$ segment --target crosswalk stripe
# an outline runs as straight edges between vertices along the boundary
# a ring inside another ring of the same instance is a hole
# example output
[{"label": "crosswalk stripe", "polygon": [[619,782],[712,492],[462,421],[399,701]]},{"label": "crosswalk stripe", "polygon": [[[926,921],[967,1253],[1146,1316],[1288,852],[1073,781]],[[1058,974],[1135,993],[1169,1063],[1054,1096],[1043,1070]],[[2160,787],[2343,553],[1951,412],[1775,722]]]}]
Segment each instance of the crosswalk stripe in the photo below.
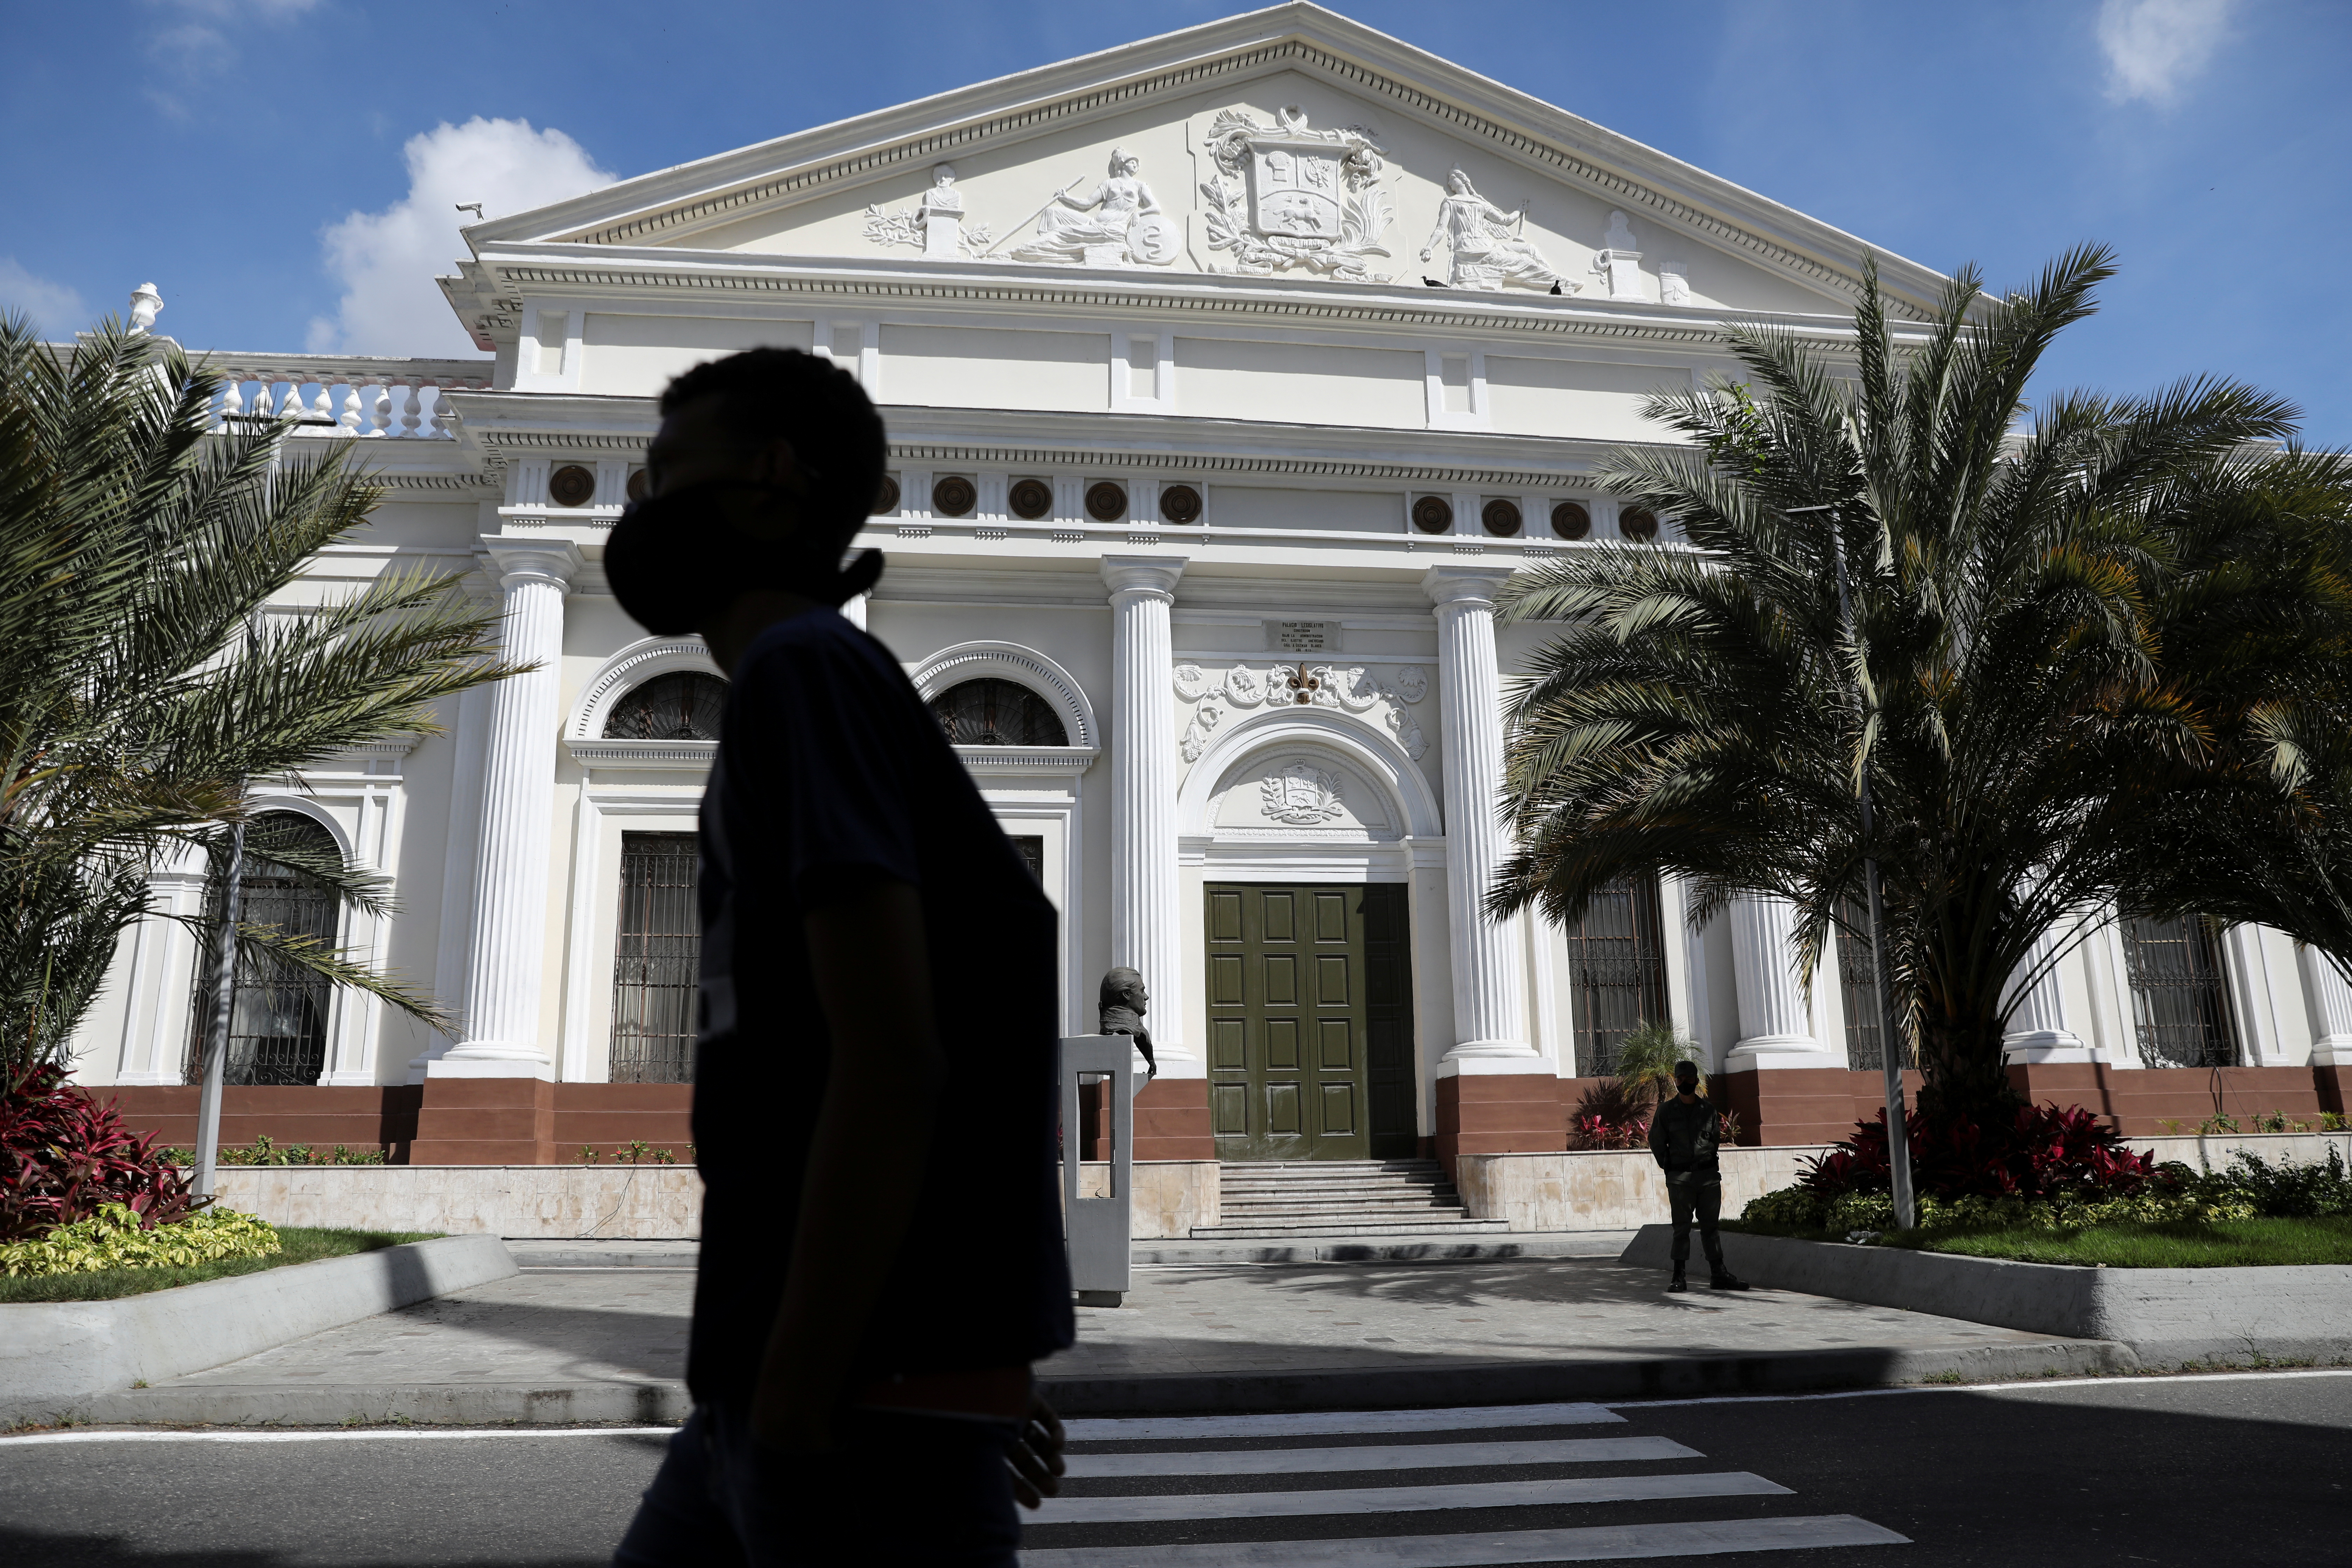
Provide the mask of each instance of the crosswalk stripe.
[{"label": "crosswalk stripe", "polygon": [[1696,1521],[1463,1534],[1128,1547],[1024,1550],[1021,1560],[1029,1568],[1496,1568],[1500,1565],[1651,1558],[1763,1551],[1907,1543],[1907,1538],[1850,1514],[1790,1518]]},{"label": "crosswalk stripe", "polygon": [[1125,1523],[1581,1504],[1736,1496],[1791,1495],[1790,1489],[1747,1471],[1305,1491],[1050,1499],[1031,1521],[1036,1525]]},{"label": "crosswalk stripe", "polygon": [[1333,1472],[1564,1463],[1620,1462],[1705,1458],[1700,1452],[1658,1436],[1606,1438],[1275,1449],[1067,1455],[1068,1474],[1075,1479],[1105,1479],[1177,1475],[1248,1476],[1273,1473]]},{"label": "crosswalk stripe", "polygon": [[1125,1418],[1077,1418],[1066,1421],[1066,1436],[1075,1442],[1380,1434],[1613,1423],[1622,1423],[1625,1417],[1596,1404],[1579,1402],[1494,1407],[1459,1407],[1430,1410],[1319,1412],[1237,1415]]}]

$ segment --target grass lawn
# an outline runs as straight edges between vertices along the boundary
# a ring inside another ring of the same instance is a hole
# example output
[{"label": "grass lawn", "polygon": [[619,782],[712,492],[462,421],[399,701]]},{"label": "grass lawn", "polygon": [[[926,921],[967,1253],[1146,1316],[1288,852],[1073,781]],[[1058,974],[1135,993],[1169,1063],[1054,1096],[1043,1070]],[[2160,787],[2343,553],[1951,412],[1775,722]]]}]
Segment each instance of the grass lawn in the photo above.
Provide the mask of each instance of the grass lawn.
[{"label": "grass lawn", "polygon": [[2125,1268],[2197,1268],[2352,1263],[2352,1215],[2312,1218],[2258,1218],[2210,1223],[2111,1224],[2070,1230],[2046,1230],[2031,1226],[1984,1230],[1890,1234],[1882,1243],[1949,1254],[2042,1263]]},{"label": "grass lawn", "polygon": [[348,1256],[393,1246],[434,1238],[439,1233],[405,1233],[280,1226],[281,1252],[265,1257],[219,1260],[189,1267],[142,1268],[35,1277],[0,1277],[0,1303],[46,1302],[108,1300],[213,1279],[249,1274],[286,1265]]}]

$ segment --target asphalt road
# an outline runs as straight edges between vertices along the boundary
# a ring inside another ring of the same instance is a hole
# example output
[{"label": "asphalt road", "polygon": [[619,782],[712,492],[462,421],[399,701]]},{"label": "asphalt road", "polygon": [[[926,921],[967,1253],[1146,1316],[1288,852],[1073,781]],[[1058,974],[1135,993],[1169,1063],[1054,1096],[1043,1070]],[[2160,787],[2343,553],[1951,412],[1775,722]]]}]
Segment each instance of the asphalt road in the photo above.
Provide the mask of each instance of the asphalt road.
[{"label": "asphalt road", "polygon": [[[1093,1516],[1033,1527],[1029,1554],[1039,1565],[1143,1563],[1160,1568],[1269,1563],[1539,1562],[1706,1559],[1712,1563],[2009,1564],[2052,1559],[2091,1564],[2346,1561],[2352,1544],[2352,1376],[2284,1373],[1588,1408],[1554,1425],[1507,1426],[1479,1418],[1443,1431],[1412,1415],[1356,1417],[1356,1430],[1170,1434],[1080,1445],[1090,1476],[1069,1488]],[[295,1564],[602,1564],[658,1458],[663,1437],[652,1433],[513,1432],[456,1436],[409,1433],[284,1433],[262,1441],[92,1433],[0,1439],[0,1561],[15,1568],[280,1568]],[[1332,1490],[1352,1492],[1347,1512],[1318,1512]],[[1541,1540],[1572,1556],[1525,1556]],[[1517,1554],[1447,1543],[1475,1537]],[[1093,1426],[1089,1437],[1129,1435],[1133,1428]]]}]

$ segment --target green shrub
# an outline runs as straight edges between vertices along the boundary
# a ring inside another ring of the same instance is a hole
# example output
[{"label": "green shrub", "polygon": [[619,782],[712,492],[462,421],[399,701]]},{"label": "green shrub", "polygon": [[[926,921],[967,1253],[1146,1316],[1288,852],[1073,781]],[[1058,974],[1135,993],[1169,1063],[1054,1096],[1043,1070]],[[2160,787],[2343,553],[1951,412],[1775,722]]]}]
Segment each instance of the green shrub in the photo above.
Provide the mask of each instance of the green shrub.
[{"label": "green shrub", "polygon": [[186,1267],[219,1259],[267,1256],[280,1251],[281,1243],[276,1228],[255,1216],[215,1207],[205,1209],[177,1223],[142,1231],[139,1215],[123,1205],[106,1205],[92,1217],[58,1227],[40,1239],[0,1245],[0,1273],[14,1277],[95,1272],[125,1268]]},{"label": "green shrub", "polygon": [[[387,1163],[386,1151],[382,1148],[354,1150],[338,1142],[330,1152],[300,1143],[278,1147],[268,1134],[258,1134],[249,1147],[222,1147],[216,1153],[216,1163],[222,1167],[299,1165],[382,1165]],[[194,1151],[175,1148],[163,1151],[163,1155],[170,1163],[184,1168],[195,1164]]]}]

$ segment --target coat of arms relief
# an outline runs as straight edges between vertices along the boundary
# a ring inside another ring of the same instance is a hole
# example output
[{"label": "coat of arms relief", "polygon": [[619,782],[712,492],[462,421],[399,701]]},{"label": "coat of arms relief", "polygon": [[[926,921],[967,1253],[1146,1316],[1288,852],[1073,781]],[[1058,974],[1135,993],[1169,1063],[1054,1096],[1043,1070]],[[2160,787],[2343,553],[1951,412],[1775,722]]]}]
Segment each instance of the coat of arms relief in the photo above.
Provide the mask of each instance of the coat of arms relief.
[{"label": "coat of arms relief", "polygon": [[1385,162],[1370,131],[1356,126],[1328,130],[1311,130],[1302,109],[1286,105],[1269,126],[1241,109],[1218,111],[1203,138],[1212,173],[1200,187],[1207,248],[1229,254],[1231,265],[1210,268],[1251,276],[1300,269],[1341,280],[1380,282],[1389,279],[1368,268],[1367,258],[1390,256],[1381,242],[1394,217],[1391,198],[1382,182]]}]

